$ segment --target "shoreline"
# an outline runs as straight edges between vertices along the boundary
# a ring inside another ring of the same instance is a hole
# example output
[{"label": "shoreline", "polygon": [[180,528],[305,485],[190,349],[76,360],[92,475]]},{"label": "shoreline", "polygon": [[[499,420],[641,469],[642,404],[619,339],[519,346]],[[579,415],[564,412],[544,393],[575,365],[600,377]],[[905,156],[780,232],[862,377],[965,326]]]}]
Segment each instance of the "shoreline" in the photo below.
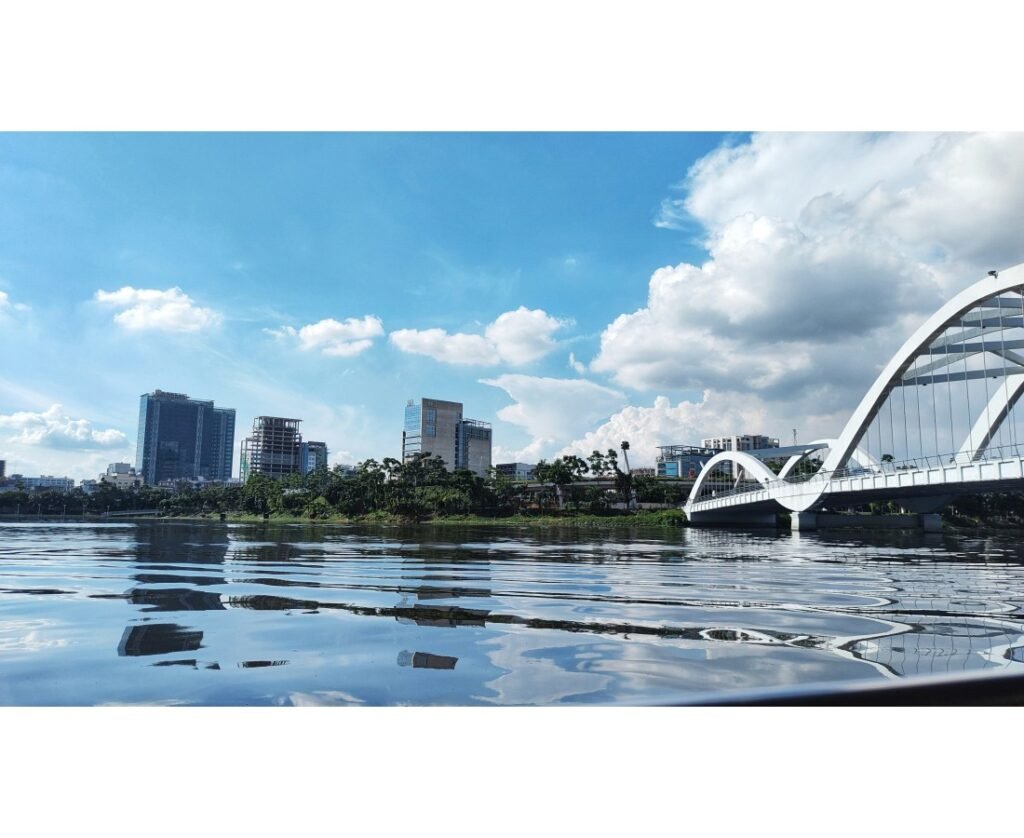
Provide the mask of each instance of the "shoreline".
[{"label": "shoreline", "polygon": [[[676,530],[690,527],[682,510],[671,509],[605,516],[585,514],[564,516],[545,515],[494,517],[466,515],[447,516],[416,521],[389,515],[373,515],[353,517],[335,516],[313,519],[307,517],[279,514],[268,517],[244,513],[226,513],[223,519],[216,513],[193,515],[128,515],[0,515],[0,524],[23,523],[94,523],[171,522],[213,524],[232,524],[331,527],[399,527],[450,528],[467,527],[503,529],[592,529],[597,530],[646,529]],[[958,518],[943,521],[942,532],[955,535],[1024,535],[1024,524],[1003,524],[992,522],[978,522]]]},{"label": "shoreline", "polygon": [[43,523],[77,522],[90,523],[130,523],[134,521],[146,521],[287,525],[328,526],[479,527],[583,528],[614,529],[641,527],[667,529],[677,529],[687,526],[682,510],[660,510],[617,516],[599,516],[582,514],[577,516],[513,516],[506,517],[462,516],[450,516],[414,521],[394,516],[362,516],[351,518],[340,516],[312,519],[303,516],[281,515],[262,516],[243,513],[225,513],[223,520],[218,512],[201,515],[166,516],[68,515],[64,516],[0,515],[0,523],[36,522]]}]

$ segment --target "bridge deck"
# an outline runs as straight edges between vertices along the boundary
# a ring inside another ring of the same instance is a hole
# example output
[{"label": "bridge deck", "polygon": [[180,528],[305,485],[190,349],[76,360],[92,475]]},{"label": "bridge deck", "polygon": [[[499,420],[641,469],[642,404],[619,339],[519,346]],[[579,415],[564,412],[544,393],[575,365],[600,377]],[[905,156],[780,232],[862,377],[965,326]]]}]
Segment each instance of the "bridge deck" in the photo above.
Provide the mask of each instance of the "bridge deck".
[{"label": "bridge deck", "polygon": [[800,482],[780,481],[748,491],[731,491],[688,503],[687,510],[701,512],[725,509],[750,509],[787,508],[786,501],[821,493],[817,505],[858,505],[881,499],[897,500],[903,498],[935,496],[1020,489],[1024,486],[1024,456],[1003,459],[953,463],[927,468],[901,468],[859,471],[833,476],[814,477]]}]

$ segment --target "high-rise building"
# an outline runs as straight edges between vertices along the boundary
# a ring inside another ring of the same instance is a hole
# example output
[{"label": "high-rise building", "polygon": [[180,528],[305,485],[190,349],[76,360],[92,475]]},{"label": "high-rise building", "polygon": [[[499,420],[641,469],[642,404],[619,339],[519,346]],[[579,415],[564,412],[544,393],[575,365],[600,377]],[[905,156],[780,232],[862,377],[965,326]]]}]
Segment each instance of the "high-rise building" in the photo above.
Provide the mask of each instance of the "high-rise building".
[{"label": "high-rise building", "polygon": [[6,463],[5,460],[0,460],[0,480],[4,480],[5,478]]},{"label": "high-rise building", "polygon": [[252,474],[262,474],[272,478],[279,478],[287,474],[302,473],[302,440],[299,426],[302,420],[281,417],[261,416],[254,420],[251,436],[243,440],[241,448],[241,480],[246,481]]},{"label": "high-rise building", "polygon": [[460,403],[424,398],[418,403],[414,400],[409,400],[405,409],[405,420],[403,432],[402,456],[403,462],[419,452],[440,457],[449,471],[458,468],[467,468],[483,478],[491,465],[492,428],[488,423],[463,418],[463,405]]},{"label": "high-rise building", "polygon": [[300,470],[303,475],[308,474],[319,469],[326,469],[328,464],[328,450],[325,442],[307,441],[300,444]]},{"label": "high-rise building", "polygon": [[187,395],[157,390],[141,395],[136,458],[136,471],[147,484],[155,485],[168,480],[227,480],[231,478],[235,424],[235,409],[215,408],[213,401],[191,399]]}]

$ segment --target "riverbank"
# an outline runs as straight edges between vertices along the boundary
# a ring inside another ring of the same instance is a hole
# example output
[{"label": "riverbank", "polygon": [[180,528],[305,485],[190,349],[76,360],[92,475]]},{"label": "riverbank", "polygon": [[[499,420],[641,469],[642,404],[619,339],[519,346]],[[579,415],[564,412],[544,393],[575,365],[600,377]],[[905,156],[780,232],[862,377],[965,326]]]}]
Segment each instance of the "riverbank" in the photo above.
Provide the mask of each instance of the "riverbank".
[{"label": "riverbank", "polygon": [[[671,510],[641,511],[630,514],[602,516],[586,514],[572,515],[519,515],[500,517],[469,515],[442,516],[416,521],[393,515],[378,513],[355,517],[335,516],[313,519],[307,517],[276,514],[268,517],[239,513],[226,513],[225,521],[236,523],[302,524],[307,525],[375,525],[485,527],[575,528],[612,529],[641,527],[650,528],[678,528],[687,525],[683,510]],[[217,514],[204,516],[188,516],[178,520],[220,520]]]}]

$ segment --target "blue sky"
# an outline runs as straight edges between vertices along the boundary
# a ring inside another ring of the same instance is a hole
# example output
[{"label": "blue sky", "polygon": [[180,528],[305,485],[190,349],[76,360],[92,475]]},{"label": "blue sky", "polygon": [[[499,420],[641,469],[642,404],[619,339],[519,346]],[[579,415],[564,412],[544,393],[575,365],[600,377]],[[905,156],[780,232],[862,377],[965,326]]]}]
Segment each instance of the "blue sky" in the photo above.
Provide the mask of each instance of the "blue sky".
[{"label": "blue sky", "polygon": [[135,134],[0,134],[0,454],[10,473],[94,476],[113,460],[133,460],[139,395],[158,388],[210,399],[238,411],[236,450],[257,414],[300,417],[305,438],[327,442],[333,463],[399,455],[404,403],[423,396],[463,401],[467,417],[493,422],[495,463],[602,450],[629,439],[633,465],[653,465],[658,447],[738,432],[807,439],[836,434],[880,367],[914,329],[950,295],[995,269],[1024,261],[1024,134],[834,133]]},{"label": "blue sky", "polygon": [[[334,462],[398,455],[404,400],[424,396],[464,401],[467,416],[493,422],[498,449],[516,453],[531,442],[530,433],[496,415],[513,401],[504,389],[479,382],[510,374],[575,380],[568,354],[586,364],[598,351],[601,332],[616,315],[643,306],[652,269],[704,256],[697,231],[656,226],[657,214],[695,161],[723,142],[721,134],[611,134],[144,134],[0,134],[0,290],[6,294],[8,313],[0,325],[0,415],[41,414],[59,403],[64,420],[87,422],[89,431],[117,430],[128,439],[120,446],[58,429],[32,444],[20,424],[0,440],[9,471],[55,470],[83,478],[114,456],[127,456],[135,437],[139,394],[158,388],[189,393],[238,410],[239,439],[256,414],[302,417],[306,437],[328,441]],[[537,359],[473,365],[452,364],[397,349],[386,335],[404,329],[480,335],[495,319],[522,306],[561,322]],[[127,307],[99,303],[97,291],[180,289],[192,306],[218,315],[192,332],[162,328],[158,318],[147,327],[127,328],[113,318]],[[282,328],[377,317],[383,332],[360,354],[341,358],[302,348]],[[579,424],[555,440],[564,445],[582,430]],[[586,378],[609,387],[606,374]]]}]

